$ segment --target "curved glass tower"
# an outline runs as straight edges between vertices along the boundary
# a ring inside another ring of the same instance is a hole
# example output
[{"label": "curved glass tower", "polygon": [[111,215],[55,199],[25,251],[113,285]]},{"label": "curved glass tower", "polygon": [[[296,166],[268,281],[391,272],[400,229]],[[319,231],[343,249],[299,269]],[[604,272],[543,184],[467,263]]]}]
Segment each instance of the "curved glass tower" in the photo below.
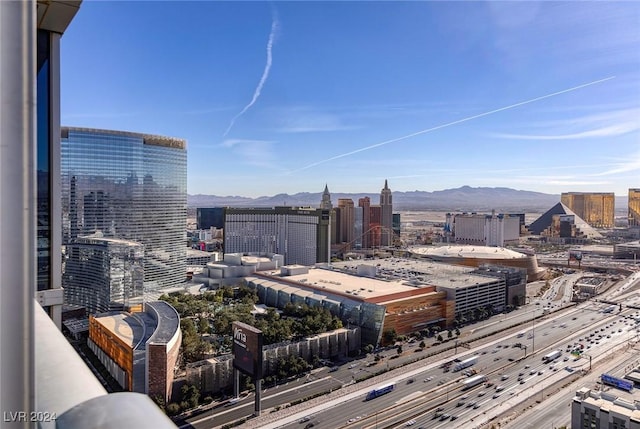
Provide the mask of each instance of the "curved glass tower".
[{"label": "curved glass tower", "polygon": [[97,273],[76,272],[72,267],[83,266],[74,259],[80,258],[82,253],[75,250],[81,242],[81,238],[97,234],[106,238],[115,238],[139,243],[144,246],[144,290],[148,291],[170,286],[176,286],[186,280],[186,250],[185,239],[186,215],[186,142],[180,139],[151,135],[116,131],[62,127],[61,160],[63,239],[66,249],[63,286],[70,291],[64,293],[68,303],[75,304],[73,296],[79,296],[78,288],[90,286],[82,284]]}]

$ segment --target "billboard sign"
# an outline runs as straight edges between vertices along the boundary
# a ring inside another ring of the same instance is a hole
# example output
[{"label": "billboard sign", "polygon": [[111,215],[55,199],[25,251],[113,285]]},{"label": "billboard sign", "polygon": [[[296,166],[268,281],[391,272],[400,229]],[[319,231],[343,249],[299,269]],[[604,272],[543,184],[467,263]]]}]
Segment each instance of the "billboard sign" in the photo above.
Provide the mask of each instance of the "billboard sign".
[{"label": "billboard sign", "polygon": [[576,223],[575,222],[575,218],[574,215],[568,215],[564,214],[566,215],[559,215],[559,221],[562,222],[568,222],[572,224]]},{"label": "billboard sign", "polygon": [[581,261],[582,257],[582,252],[578,251],[570,251],[569,254],[569,260],[572,260]]},{"label": "billboard sign", "polygon": [[625,391],[630,392],[633,388],[633,383],[627,380],[625,380],[612,376],[608,374],[601,374],[601,380],[603,384],[609,385]]},{"label": "billboard sign", "polygon": [[232,326],[233,344],[233,356],[234,354],[233,364],[234,368],[255,379],[262,379],[262,358],[263,338],[262,331],[250,325],[240,322],[233,322]]}]

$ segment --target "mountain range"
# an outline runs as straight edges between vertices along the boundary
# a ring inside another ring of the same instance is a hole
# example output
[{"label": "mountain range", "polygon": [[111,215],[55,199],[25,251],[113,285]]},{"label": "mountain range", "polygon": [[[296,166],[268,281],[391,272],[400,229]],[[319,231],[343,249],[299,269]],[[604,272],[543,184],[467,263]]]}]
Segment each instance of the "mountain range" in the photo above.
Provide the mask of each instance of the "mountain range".
[{"label": "mountain range", "polygon": [[[426,210],[467,211],[487,212],[494,209],[498,212],[510,211],[515,212],[544,212],[560,201],[560,195],[513,189],[504,187],[477,187],[463,186],[458,188],[430,192],[426,191],[412,191],[406,192],[394,191],[392,195],[394,211]],[[322,192],[312,193],[304,192],[291,195],[283,194],[253,198],[238,196],[188,195],[188,207],[263,207],[286,206],[318,207],[321,200]],[[370,197],[372,206],[379,203],[379,193],[331,193],[332,202],[336,207],[339,198],[351,198],[357,206],[359,198]],[[627,197],[616,197],[616,212],[627,207]]]}]

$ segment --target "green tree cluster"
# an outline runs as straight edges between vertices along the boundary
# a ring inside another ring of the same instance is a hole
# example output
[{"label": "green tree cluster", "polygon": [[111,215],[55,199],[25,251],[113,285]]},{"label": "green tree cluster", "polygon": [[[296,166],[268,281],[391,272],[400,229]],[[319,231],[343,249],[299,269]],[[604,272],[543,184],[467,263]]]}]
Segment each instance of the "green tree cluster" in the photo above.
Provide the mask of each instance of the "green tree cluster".
[{"label": "green tree cluster", "polygon": [[182,344],[183,362],[184,364],[198,361],[203,359],[210,350],[210,346],[208,342],[202,339],[192,319],[185,318],[181,319],[182,339]]},{"label": "green tree cluster", "polygon": [[290,355],[286,358],[280,358],[277,362],[275,373],[278,379],[284,379],[295,376],[299,376],[307,372],[311,369],[311,365],[302,358],[297,356]]}]

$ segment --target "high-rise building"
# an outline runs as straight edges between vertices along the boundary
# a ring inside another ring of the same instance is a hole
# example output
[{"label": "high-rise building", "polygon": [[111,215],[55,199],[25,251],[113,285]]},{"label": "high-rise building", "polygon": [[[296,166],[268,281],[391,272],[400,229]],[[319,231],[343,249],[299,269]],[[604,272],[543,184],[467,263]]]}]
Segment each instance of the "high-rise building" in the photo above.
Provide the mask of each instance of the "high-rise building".
[{"label": "high-rise building", "polygon": [[83,307],[91,314],[100,313],[112,310],[120,310],[142,303],[144,271],[144,246],[140,243],[118,239],[101,237],[101,233],[77,238],[67,245],[67,253],[73,256],[66,261],[63,279],[65,286],[65,296],[67,301]]},{"label": "high-rise building", "polygon": [[362,248],[367,249],[371,247],[371,234],[370,227],[371,219],[370,206],[371,208],[370,198],[365,196],[365,197],[358,199],[358,207],[362,208]]},{"label": "high-rise building", "polygon": [[[75,259],[81,257],[75,244],[81,237],[94,234],[139,243],[144,246],[144,289],[149,290],[180,285],[186,279],[186,144],[184,140],[160,136],[116,131],[62,127],[61,162],[63,241],[67,245],[66,266],[77,266]],[[88,288],[95,272],[85,272]],[[72,300],[74,296],[65,292],[65,298]],[[83,273],[74,272],[75,282],[79,283],[77,276]],[[71,278],[65,273],[65,282]]]},{"label": "high-rise building", "polygon": [[348,198],[341,198],[338,200],[339,216],[340,220],[339,225],[340,228],[339,243],[345,243],[346,245],[345,250],[349,250],[354,240],[355,214],[355,208],[353,200]]},{"label": "high-rise building", "polygon": [[322,199],[320,204],[320,208],[324,210],[332,210],[333,208],[331,200],[331,196],[329,192],[328,187],[326,184],[322,195]]},{"label": "high-rise building", "polygon": [[472,213],[452,214],[447,212],[446,219],[446,223],[453,234],[457,243],[487,246],[503,246],[509,243],[518,243],[520,232],[520,219],[519,215],[497,214],[493,211],[491,215]]},{"label": "high-rise building", "polygon": [[628,219],[630,227],[636,227],[640,226],[640,188],[630,188],[628,196]]},{"label": "high-rise building", "polygon": [[224,224],[224,207],[216,207],[212,208],[197,208],[196,216],[197,226],[197,230],[202,230],[209,229],[213,227],[215,228],[222,229]]},{"label": "high-rise building", "polygon": [[55,415],[59,425],[84,427],[93,415],[110,415],[116,413],[133,427],[147,425],[156,428],[171,428],[171,422],[146,395],[128,393],[108,394],[60,332],[62,303],[61,273],[60,122],[60,38],[81,5],[81,0],[40,0],[36,1],[0,1],[0,99],[2,103],[0,118],[0,246],[2,253],[0,260],[0,326],[0,372],[2,379],[0,394],[0,410],[19,410],[9,424],[7,419],[2,427],[31,427],[36,425],[20,415]]},{"label": "high-rise building", "polygon": [[393,216],[392,193],[388,186],[387,180],[385,180],[384,188],[381,191],[380,197],[381,217],[381,226],[382,230],[381,241],[381,245],[386,246],[391,245],[393,241]]},{"label": "high-rise building", "polygon": [[587,222],[590,226],[598,228],[610,228],[614,226],[614,220],[615,198],[614,193],[595,193],[573,192],[561,193],[561,202],[582,219]]},{"label": "high-rise building", "polygon": [[362,207],[354,207],[354,238],[352,247],[356,249],[362,249],[363,245],[363,223],[364,211]]},{"label": "high-rise building", "polygon": [[393,216],[393,228],[394,236],[398,238],[399,239],[401,235],[401,214],[399,213],[394,213]]},{"label": "high-rise building", "polygon": [[284,256],[285,264],[313,265],[317,263],[328,262],[329,248],[329,225],[330,219],[328,210],[309,208],[283,207],[273,208],[225,208],[224,237],[224,253],[239,253],[280,254]]},{"label": "high-rise building", "polygon": [[370,246],[371,248],[380,247],[382,244],[382,233],[381,220],[382,214],[381,206],[377,205],[371,205],[370,208],[370,221],[369,228]]}]

